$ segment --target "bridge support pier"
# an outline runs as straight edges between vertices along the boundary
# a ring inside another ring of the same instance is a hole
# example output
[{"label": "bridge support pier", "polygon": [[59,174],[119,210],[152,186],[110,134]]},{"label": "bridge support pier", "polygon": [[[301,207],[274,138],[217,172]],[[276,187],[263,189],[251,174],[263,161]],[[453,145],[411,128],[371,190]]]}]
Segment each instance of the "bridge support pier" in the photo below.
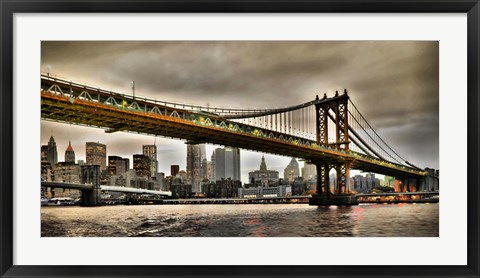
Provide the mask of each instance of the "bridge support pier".
[{"label": "bridge support pier", "polygon": [[350,194],[350,170],[351,162],[347,161],[348,162],[338,164],[336,165],[337,179],[337,183],[336,194]]},{"label": "bridge support pier", "polygon": [[330,195],[329,173],[330,169],[330,165],[329,165],[325,163],[316,163],[317,175],[317,186],[316,193],[320,195]]},{"label": "bridge support pier", "polygon": [[422,186],[422,180],[417,178],[404,178],[402,179],[396,179],[395,184],[395,192],[416,192],[421,190]]},{"label": "bridge support pier", "polygon": [[81,206],[100,206],[101,204],[101,200],[100,196],[101,192],[101,189],[95,189],[91,190],[83,190],[81,196]]},{"label": "bridge support pier", "polygon": [[[316,194],[309,199],[309,205],[323,206],[336,205],[359,205],[355,195],[350,194],[350,170],[351,162],[347,162],[336,164],[316,163],[317,171],[317,189]],[[329,172],[332,168],[335,168],[337,172],[337,186],[334,190],[335,194],[330,193]]]},{"label": "bridge support pier", "polygon": [[430,191],[434,191],[427,187],[429,177],[427,176],[428,177],[418,178],[396,178],[395,180],[394,187],[394,191],[397,192],[409,192]]},{"label": "bridge support pier", "polygon": [[86,184],[93,184],[93,190],[82,190],[81,203],[82,206],[101,206],[101,202],[100,171],[100,165],[85,165],[81,167],[81,183]]}]

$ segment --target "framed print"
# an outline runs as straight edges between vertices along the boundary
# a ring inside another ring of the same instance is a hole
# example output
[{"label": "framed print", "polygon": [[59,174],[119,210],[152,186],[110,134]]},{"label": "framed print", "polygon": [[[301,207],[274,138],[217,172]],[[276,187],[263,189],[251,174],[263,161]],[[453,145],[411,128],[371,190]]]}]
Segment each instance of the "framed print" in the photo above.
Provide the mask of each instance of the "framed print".
[{"label": "framed print", "polygon": [[334,4],[320,1],[298,3],[279,1],[255,2],[76,2],[2,2],[2,108],[1,181],[1,277],[126,276],[130,277],[275,276],[289,277],[422,276],[478,277],[478,104],[478,1],[463,2],[435,1],[402,3],[345,1]]}]

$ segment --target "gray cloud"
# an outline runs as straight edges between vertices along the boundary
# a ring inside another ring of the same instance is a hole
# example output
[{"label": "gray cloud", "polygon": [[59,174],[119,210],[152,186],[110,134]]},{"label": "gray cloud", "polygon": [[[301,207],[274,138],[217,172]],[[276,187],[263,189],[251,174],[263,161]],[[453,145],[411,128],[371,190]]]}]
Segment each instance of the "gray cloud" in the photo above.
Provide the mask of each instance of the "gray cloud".
[{"label": "gray cloud", "polygon": [[[280,41],[258,42],[247,41],[125,42],[76,41],[72,42],[51,41],[42,43],[42,71],[47,71],[47,65],[51,65],[52,74],[108,89],[129,93],[131,79],[136,81],[136,94],[158,99],[193,104],[227,107],[281,107],[312,100],[316,94],[334,95],[335,90],[348,89],[351,99],[372,125],[378,129],[392,146],[411,161],[423,167],[438,167],[438,143],[439,83],[438,42],[416,41],[348,41],[344,42],[298,41]],[[68,136],[62,131],[62,138],[82,138],[90,134],[105,141],[109,137],[100,131],[91,129],[79,132],[69,127]],[[42,143],[46,143],[50,133],[49,129],[56,124],[42,124]],[[120,144],[129,151],[132,144]],[[138,139],[131,139],[136,145]]]}]

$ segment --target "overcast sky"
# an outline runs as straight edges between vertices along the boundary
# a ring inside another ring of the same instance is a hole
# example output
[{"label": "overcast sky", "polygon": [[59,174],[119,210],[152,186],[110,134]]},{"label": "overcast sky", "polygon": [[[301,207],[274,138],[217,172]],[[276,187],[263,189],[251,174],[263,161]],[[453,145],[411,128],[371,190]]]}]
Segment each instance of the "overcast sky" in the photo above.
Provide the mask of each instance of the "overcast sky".
[{"label": "overcast sky", "polygon": [[[346,88],[352,101],[387,143],[403,157],[419,167],[439,168],[439,58],[438,42],[408,41],[321,42],[317,41],[263,42],[259,41],[187,42],[102,42],[72,41],[68,42],[42,42],[41,71],[97,87],[127,93],[131,93],[130,82],[135,80],[135,95],[176,102],[223,107],[282,107],[313,100],[316,94],[332,96],[336,90],[342,91]],[[155,137],[120,132],[107,135],[102,129],[82,127],[42,121],[41,144],[46,144],[52,133],[57,143],[59,161],[63,161],[66,148],[70,139],[78,159],[85,159],[85,141],[98,141],[107,145],[107,155],[118,155],[132,159],[132,154],[142,153],[142,144],[153,144]],[[170,174],[170,164],[179,164],[181,169],[185,169],[186,159],[186,145],[181,141],[157,137],[159,171]],[[242,181],[247,181],[248,172],[259,168],[261,154],[241,150]],[[280,172],[280,178],[290,158],[266,155],[267,167]],[[207,146],[207,156],[209,160],[213,146]]]}]

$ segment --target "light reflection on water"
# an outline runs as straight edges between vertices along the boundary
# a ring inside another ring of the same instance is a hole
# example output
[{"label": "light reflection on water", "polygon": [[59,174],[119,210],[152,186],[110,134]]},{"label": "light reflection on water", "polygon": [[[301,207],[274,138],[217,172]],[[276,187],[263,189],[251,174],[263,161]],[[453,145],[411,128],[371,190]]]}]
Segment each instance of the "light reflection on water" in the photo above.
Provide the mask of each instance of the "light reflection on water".
[{"label": "light reflection on water", "polygon": [[251,205],[165,205],[131,206],[75,207],[42,207],[41,212],[42,228],[41,235],[45,237],[122,237],[131,236],[154,237],[160,236],[181,237],[327,237],[335,236],[346,237],[355,236],[402,237],[439,237],[439,204],[378,204],[347,207],[318,207],[301,204],[253,204]]}]

